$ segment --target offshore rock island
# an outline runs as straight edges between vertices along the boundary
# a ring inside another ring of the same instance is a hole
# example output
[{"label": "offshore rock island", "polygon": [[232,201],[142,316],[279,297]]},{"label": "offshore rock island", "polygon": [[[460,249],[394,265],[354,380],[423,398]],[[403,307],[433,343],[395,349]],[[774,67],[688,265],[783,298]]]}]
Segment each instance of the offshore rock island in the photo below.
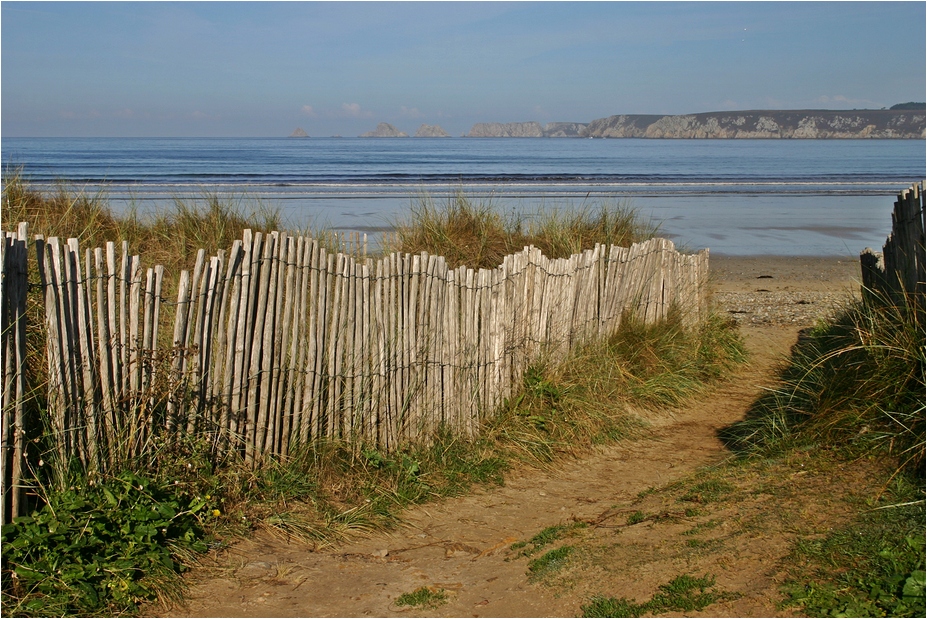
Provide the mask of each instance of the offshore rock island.
[{"label": "offshore rock island", "polygon": [[[881,110],[762,110],[714,112],[680,115],[657,115],[637,114],[615,115],[585,123],[573,122],[552,122],[545,125],[535,121],[507,123],[477,122],[464,137],[475,138],[609,138],[720,139],[754,138],[775,139],[925,139],[925,111],[923,103],[908,103]],[[375,131],[365,133],[359,137],[408,137],[405,133],[386,123],[380,123]],[[422,125],[414,137],[450,137],[440,126]]]}]

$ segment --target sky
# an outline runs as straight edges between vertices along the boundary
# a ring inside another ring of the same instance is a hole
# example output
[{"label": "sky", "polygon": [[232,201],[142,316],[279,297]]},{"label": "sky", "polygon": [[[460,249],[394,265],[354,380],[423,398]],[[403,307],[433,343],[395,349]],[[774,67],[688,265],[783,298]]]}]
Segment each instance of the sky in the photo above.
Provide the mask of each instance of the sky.
[{"label": "sky", "polygon": [[205,2],[20,2],[3,0],[0,11],[0,137],[285,137],[301,126],[312,137],[360,135],[384,121],[411,135],[423,124],[440,125],[452,135],[463,135],[475,122],[585,122],[617,114],[673,114],[752,109],[875,109],[926,98],[925,2],[482,2]]}]

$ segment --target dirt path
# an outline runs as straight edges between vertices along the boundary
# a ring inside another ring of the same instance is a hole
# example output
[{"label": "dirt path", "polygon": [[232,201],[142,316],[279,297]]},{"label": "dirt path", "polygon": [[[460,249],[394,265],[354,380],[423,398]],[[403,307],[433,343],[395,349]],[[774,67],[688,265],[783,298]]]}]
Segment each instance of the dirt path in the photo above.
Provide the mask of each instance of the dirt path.
[{"label": "dirt path", "polygon": [[[774,364],[786,353],[798,334],[796,327],[756,326],[743,328],[753,362],[725,382],[684,409],[651,420],[655,430],[651,438],[605,449],[550,473],[526,472],[508,479],[505,486],[409,510],[404,515],[407,527],[316,553],[303,546],[261,536],[236,544],[223,559],[224,566],[195,575],[186,607],[173,609],[167,613],[178,616],[391,616],[395,615],[470,616],[577,616],[581,601],[572,595],[555,595],[551,589],[529,582],[524,560],[512,560],[511,543],[529,538],[546,527],[578,519],[593,519],[608,510],[631,502],[641,491],[686,477],[697,468],[728,456],[715,434],[719,428],[741,418],[764,384],[769,383]],[[432,611],[395,606],[396,597],[424,586],[443,589],[451,594],[449,602]],[[677,574],[654,571],[640,575],[639,587],[651,591]]]},{"label": "dirt path", "polygon": [[[661,585],[683,573],[717,573],[719,584],[740,597],[706,608],[709,616],[772,616],[784,614],[775,607],[777,566],[797,535],[815,535],[829,526],[825,519],[841,511],[832,489],[849,485],[846,470],[840,479],[806,474],[796,462],[783,463],[778,488],[748,487],[734,498],[689,510],[694,517],[662,516],[681,511],[680,498],[666,493],[639,498],[642,492],[687,478],[704,465],[722,461],[728,456],[715,431],[741,418],[763,388],[773,383],[775,366],[788,352],[800,329],[826,313],[858,283],[858,264],[853,259],[713,258],[716,303],[739,323],[751,354],[751,363],[684,409],[648,418],[654,429],[649,439],[621,444],[562,465],[553,473],[527,471],[507,477],[506,486],[411,509],[402,515],[407,526],[316,553],[301,545],[261,535],[237,544],[218,560],[218,566],[193,573],[187,606],[162,611],[169,616],[379,616],[577,616],[594,593],[646,600]],[[513,542],[527,540],[546,527],[581,520],[599,522],[608,517],[608,526],[589,526],[578,541],[595,561],[582,561],[550,581],[535,582],[528,578],[527,558],[510,549]],[[433,609],[398,607],[394,600],[423,586],[446,590],[449,602]],[[648,521],[629,527],[628,514],[648,514]]]}]

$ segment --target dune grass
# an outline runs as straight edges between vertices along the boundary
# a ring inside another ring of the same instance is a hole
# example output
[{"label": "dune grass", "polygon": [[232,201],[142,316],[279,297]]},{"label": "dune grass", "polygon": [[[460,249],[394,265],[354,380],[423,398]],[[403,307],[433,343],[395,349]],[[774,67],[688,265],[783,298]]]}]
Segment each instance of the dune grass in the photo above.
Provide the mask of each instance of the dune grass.
[{"label": "dune grass", "polygon": [[744,421],[726,429],[722,436],[732,448],[741,453],[760,452],[821,445],[839,446],[852,454],[888,456],[897,460],[897,470],[923,476],[925,448],[925,367],[924,330],[912,309],[879,302],[851,301],[834,317],[803,333],[780,377],[780,386],[757,401]]},{"label": "dune grass", "polygon": [[427,252],[445,257],[451,269],[463,265],[473,268],[496,268],[505,256],[521,251],[525,246],[532,245],[540,249],[548,258],[565,258],[590,248],[597,244],[626,246],[654,237],[657,227],[646,224],[628,203],[618,201],[584,202],[577,208],[546,209],[530,214],[506,211],[490,200],[474,200],[462,190],[442,202],[424,194],[411,204],[409,215],[395,223],[395,230],[386,237],[384,250],[411,253]]},{"label": "dune grass", "polygon": [[31,234],[41,234],[46,237],[77,238],[82,248],[102,247],[106,243],[128,241],[130,252],[141,255],[147,266],[164,265],[169,280],[175,280],[183,269],[192,269],[197,251],[202,248],[211,256],[220,249],[228,249],[234,240],[241,238],[244,228],[265,232],[282,229],[283,224],[279,210],[247,196],[223,198],[215,194],[203,193],[198,199],[174,198],[169,207],[143,215],[134,207],[121,214],[114,213],[104,192],[89,194],[60,183],[53,193],[43,193],[32,188],[16,171],[4,176],[2,202],[4,226],[11,226],[22,221],[29,223]]}]

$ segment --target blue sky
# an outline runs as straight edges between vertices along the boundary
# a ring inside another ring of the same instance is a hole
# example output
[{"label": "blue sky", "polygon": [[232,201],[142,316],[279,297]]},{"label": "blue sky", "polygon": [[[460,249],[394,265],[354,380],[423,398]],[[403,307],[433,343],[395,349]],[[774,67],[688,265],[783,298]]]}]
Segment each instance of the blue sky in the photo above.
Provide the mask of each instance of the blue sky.
[{"label": "blue sky", "polygon": [[439,124],[454,136],[467,132],[474,122],[561,121],[585,122],[615,114],[674,114],[738,109],[875,108],[925,99],[925,2],[738,3],[524,2],[315,3],[21,2],[0,3],[1,127],[2,136],[284,136],[300,126],[313,136],[356,136],[385,121],[412,135],[420,124]]}]

